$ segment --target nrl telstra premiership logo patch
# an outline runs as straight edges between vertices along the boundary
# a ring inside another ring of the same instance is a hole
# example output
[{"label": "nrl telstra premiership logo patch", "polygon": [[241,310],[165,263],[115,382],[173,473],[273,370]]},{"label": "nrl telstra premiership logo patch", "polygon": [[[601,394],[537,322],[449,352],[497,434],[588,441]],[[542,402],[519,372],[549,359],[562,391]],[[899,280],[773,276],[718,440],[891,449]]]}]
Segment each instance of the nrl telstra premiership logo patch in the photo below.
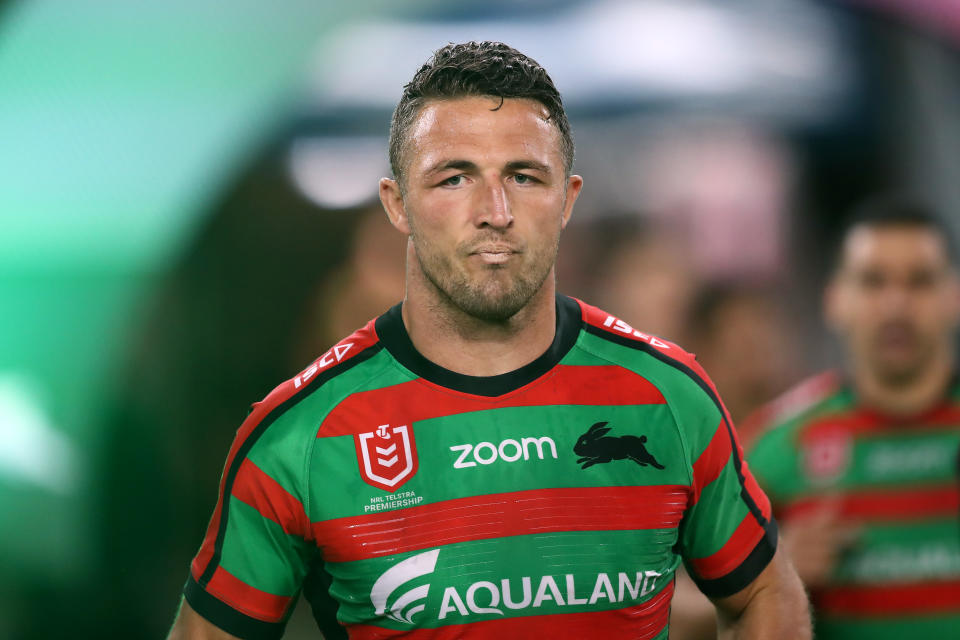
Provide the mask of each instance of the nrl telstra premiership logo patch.
[{"label": "nrl telstra premiership logo patch", "polygon": [[356,434],[355,443],[361,476],[366,483],[389,492],[394,492],[417,473],[418,462],[412,428],[406,425],[391,427],[388,423],[380,426],[374,431]]},{"label": "nrl telstra premiership logo patch", "polygon": [[[435,568],[440,549],[436,549],[412,556],[393,566],[382,574],[373,585],[370,596],[377,615],[384,615],[393,620],[413,625],[413,616],[425,609],[425,603],[430,585],[424,584],[410,589],[395,598],[392,597],[395,591],[416,578],[432,573]],[[391,603],[388,610],[387,605],[388,601]]]}]

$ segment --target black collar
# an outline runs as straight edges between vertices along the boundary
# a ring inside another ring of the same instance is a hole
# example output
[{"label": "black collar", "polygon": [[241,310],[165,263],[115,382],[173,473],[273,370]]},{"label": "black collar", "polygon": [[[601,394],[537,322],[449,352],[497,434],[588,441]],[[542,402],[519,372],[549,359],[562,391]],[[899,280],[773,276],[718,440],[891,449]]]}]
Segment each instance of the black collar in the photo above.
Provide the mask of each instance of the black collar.
[{"label": "black collar", "polygon": [[574,299],[557,294],[556,301],[557,326],[553,342],[545,352],[533,361],[516,370],[495,376],[484,377],[461,374],[444,368],[430,361],[416,350],[406,330],[401,313],[402,303],[396,305],[376,320],[375,326],[377,335],[382,343],[397,361],[418,376],[443,387],[466,393],[491,397],[506,394],[535,380],[553,368],[576,343],[582,323],[580,306]]}]

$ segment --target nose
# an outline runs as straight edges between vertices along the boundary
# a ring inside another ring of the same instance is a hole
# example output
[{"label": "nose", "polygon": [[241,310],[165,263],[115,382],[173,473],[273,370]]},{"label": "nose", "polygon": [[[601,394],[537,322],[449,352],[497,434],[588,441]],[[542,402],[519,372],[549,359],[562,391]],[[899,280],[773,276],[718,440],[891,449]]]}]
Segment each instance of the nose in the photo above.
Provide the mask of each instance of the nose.
[{"label": "nose", "polygon": [[883,294],[881,307],[883,312],[887,315],[901,316],[907,312],[911,303],[911,297],[909,287],[899,284],[891,284]]},{"label": "nose", "polygon": [[511,226],[513,219],[509,199],[504,185],[498,180],[490,181],[480,190],[480,202],[477,203],[475,224],[479,227],[487,226],[498,229],[506,229]]}]

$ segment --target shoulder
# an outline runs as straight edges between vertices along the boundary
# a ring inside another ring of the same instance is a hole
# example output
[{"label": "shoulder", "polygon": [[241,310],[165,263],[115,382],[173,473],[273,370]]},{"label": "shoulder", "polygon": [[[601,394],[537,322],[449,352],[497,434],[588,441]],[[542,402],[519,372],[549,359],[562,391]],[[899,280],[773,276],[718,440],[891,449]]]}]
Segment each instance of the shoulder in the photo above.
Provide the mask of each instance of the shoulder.
[{"label": "shoulder", "polygon": [[376,332],[374,319],[362,328],[338,342],[293,377],[279,384],[262,400],[253,404],[250,412],[237,434],[239,440],[245,440],[291,412],[305,400],[320,390],[364,366],[383,349]]},{"label": "shoulder", "polygon": [[[694,355],[672,342],[640,331],[621,319],[598,308],[578,300],[581,309],[584,331],[604,342],[619,347],[610,353],[617,355],[628,366],[632,364],[644,367],[643,374],[660,378],[669,386],[677,386],[697,389],[713,402],[719,404],[719,397],[713,383]],[[657,376],[658,371],[669,372],[669,374]]]},{"label": "shoulder", "polygon": [[775,434],[783,435],[786,431],[799,429],[812,419],[819,415],[821,411],[843,388],[843,378],[838,371],[829,370],[807,378],[765,405],[746,418],[743,427],[757,434],[758,443],[769,439]]}]

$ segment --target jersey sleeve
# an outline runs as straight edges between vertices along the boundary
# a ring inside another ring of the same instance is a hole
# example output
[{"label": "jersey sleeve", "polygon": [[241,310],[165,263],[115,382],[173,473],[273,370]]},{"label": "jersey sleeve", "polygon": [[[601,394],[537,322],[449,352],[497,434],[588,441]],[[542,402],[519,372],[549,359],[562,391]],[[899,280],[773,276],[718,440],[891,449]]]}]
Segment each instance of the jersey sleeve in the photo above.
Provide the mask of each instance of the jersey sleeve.
[{"label": "jersey sleeve", "polygon": [[687,570],[702,592],[713,598],[733,595],[751,583],[772,559],[777,545],[777,529],[771,515],[770,501],[758,485],[747,464],[733,424],[712,383],[703,370],[692,358],[679,366],[689,379],[672,402],[677,420],[687,442],[691,466],[691,491],[687,509],[680,526],[680,548]]},{"label": "jersey sleeve", "polygon": [[256,405],[239,430],[230,450],[221,480],[218,500],[203,543],[192,563],[183,595],[191,607],[216,626],[240,638],[278,638],[282,636],[287,619],[315,553],[305,506],[305,484],[301,478],[305,470],[305,446],[301,435],[283,412],[296,390],[291,382],[279,387],[263,402]]},{"label": "jersey sleeve", "polygon": [[759,484],[769,496],[774,506],[774,510],[782,506],[791,486],[796,484],[797,462],[796,450],[789,441],[788,432],[784,429],[770,429],[761,435],[753,445],[748,454],[748,459]]}]

